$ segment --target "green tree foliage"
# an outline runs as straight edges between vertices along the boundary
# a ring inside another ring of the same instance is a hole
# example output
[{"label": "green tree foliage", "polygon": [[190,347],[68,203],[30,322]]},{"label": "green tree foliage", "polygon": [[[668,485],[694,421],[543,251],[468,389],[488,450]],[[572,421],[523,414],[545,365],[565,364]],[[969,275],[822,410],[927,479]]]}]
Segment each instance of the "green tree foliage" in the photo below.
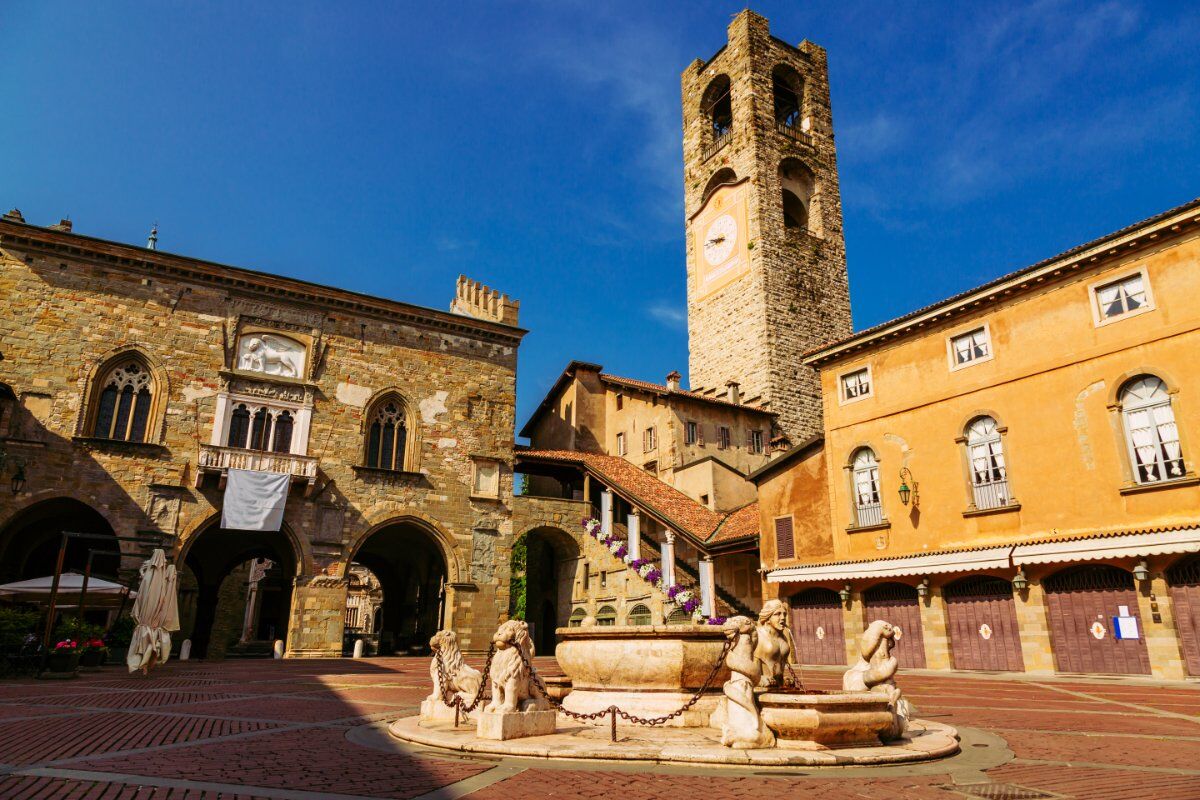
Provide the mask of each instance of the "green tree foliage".
[{"label": "green tree foliage", "polygon": [[511,619],[525,620],[526,616],[527,592],[527,554],[528,537],[523,536],[513,544],[511,559],[510,600],[509,615]]}]

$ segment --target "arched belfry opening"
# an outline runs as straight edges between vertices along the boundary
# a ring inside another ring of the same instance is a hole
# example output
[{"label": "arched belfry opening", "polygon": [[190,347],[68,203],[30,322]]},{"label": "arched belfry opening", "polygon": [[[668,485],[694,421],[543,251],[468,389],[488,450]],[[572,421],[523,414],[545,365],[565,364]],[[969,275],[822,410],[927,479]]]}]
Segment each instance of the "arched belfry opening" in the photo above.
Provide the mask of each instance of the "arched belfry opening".
[{"label": "arched belfry opening", "polygon": [[510,596],[510,616],[528,622],[537,653],[545,655],[553,655],[557,642],[555,630],[560,627],[568,627],[572,610],[571,602],[577,564],[580,558],[579,546],[571,535],[560,529],[552,527],[541,527],[529,531],[519,538],[513,547],[512,581]]},{"label": "arched belfry opening", "polygon": [[300,557],[288,532],[232,530],[222,528],[218,519],[192,537],[184,552],[179,576],[181,629],[178,640],[191,639],[193,657],[217,659],[230,655],[270,657],[275,640],[286,641],[291,612],[292,591]]},{"label": "arched belfry opening", "polygon": [[784,159],[779,168],[779,178],[784,225],[789,231],[802,232],[816,232],[814,208],[816,193],[816,180],[811,170],[798,159]]},{"label": "arched belfry opening", "polygon": [[727,167],[717,170],[711,177],[705,187],[702,197],[702,203],[707,201],[716,190],[722,186],[736,183],[738,179],[734,170]]},{"label": "arched belfry opening", "polygon": [[803,111],[803,80],[794,68],[784,65],[774,67],[772,74],[774,119],[777,127],[788,129],[800,129],[804,126]]},{"label": "arched belfry opening", "polygon": [[433,533],[422,524],[411,520],[399,520],[377,529],[367,536],[353,556],[352,565],[361,565],[378,580],[380,596],[371,625],[371,633],[376,639],[377,652],[382,655],[428,653],[428,641],[446,622],[446,585],[448,573],[445,557]]},{"label": "arched belfry opening", "polygon": [[726,75],[719,75],[711,81],[702,98],[702,111],[708,123],[711,136],[715,139],[727,134],[732,130],[733,120],[730,78]]}]

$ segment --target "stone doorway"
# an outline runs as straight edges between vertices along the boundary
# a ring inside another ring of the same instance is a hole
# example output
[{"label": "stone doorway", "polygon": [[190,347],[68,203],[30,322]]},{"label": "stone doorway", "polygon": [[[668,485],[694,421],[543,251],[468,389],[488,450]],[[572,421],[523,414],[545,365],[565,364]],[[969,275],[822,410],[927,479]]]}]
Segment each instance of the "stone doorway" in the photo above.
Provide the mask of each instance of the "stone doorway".
[{"label": "stone doorway", "polygon": [[366,569],[377,578],[381,595],[377,613],[378,621],[372,623],[372,632],[377,636],[376,651],[381,655],[425,654],[429,652],[428,640],[441,628],[446,617],[445,608],[447,569],[443,553],[432,533],[416,522],[403,521],[384,526],[368,536],[354,555],[352,562]]},{"label": "stone doorway", "polygon": [[579,545],[571,535],[560,529],[552,527],[539,527],[525,533],[514,546],[513,554],[510,616],[527,621],[537,654],[553,655],[557,644],[556,628],[568,626],[577,563],[580,557]]},{"label": "stone doorway", "polygon": [[218,659],[230,655],[270,657],[275,640],[285,640],[290,619],[293,582],[297,572],[298,556],[288,532],[228,530],[215,521],[206,528],[193,536],[184,549],[179,580],[181,630],[178,639],[192,639],[192,657]]}]

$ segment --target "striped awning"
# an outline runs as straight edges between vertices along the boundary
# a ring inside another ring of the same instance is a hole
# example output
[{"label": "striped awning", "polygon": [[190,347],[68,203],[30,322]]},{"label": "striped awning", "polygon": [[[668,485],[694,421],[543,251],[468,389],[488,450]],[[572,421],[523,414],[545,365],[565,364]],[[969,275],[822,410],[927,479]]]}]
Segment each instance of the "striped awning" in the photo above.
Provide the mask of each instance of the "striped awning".
[{"label": "striped awning", "polygon": [[1012,551],[1012,560],[1015,565],[1052,563],[1091,560],[1147,557],[1156,555],[1200,552],[1200,528],[1193,527],[1173,530],[1125,534],[1022,545],[1017,545]]},{"label": "striped awning", "polygon": [[844,562],[776,569],[766,573],[766,580],[771,583],[797,583],[847,580],[1003,569],[1010,567],[1009,555],[1012,544],[974,550],[936,553],[905,557],[852,562]]}]

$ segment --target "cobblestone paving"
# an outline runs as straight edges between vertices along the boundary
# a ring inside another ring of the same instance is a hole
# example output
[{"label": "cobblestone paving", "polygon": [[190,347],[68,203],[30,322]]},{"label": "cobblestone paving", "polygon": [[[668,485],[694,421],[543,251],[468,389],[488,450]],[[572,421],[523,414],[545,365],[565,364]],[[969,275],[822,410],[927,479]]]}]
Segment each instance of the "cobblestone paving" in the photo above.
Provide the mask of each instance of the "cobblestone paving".
[{"label": "cobblestone paving", "polygon": [[[25,680],[0,682],[0,798],[95,798],[103,800],[245,800],[339,798],[420,798],[426,800],[541,798],[624,800],[675,798],[815,797],[824,800],[964,800],[968,798],[1073,798],[1077,800],[1200,800],[1200,685],[1156,684],[1136,680],[908,674],[901,681],[923,717],[1000,736],[1014,758],[981,766],[968,745],[961,756],[931,765],[837,772],[810,770],[800,775],[643,765],[547,765],[539,762],[448,757],[412,747],[360,744],[368,725],[412,714],[427,691],[428,663],[425,659],[371,659],[360,661],[233,661],[212,664],[172,662],[149,680],[110,668],[64,682]],[[813,689],[837,688],[840,678],[835,671],[810,669],[803,676]],[[539,659],[545,672],[556,672],[552,659]]]}]

